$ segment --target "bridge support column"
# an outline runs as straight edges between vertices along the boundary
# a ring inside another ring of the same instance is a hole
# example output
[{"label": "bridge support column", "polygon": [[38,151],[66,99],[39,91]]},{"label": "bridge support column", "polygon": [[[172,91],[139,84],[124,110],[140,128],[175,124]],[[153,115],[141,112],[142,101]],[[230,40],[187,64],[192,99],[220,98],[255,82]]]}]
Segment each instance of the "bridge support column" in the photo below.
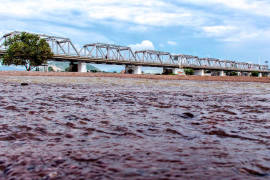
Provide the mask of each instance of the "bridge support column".
[{"label": "bridge support column", "polygon": [[125,73],[128,74],[142,74],[141,66],[127,65],[125,67]]},{"label": "bridge support column", "polygon": [[237,72],[237,76],[242,76],[242,73],[241,72]]},{"label": "bridge support column", "polygon": [[195,70],[194,72],[194,75],[203,76],[205,76],[205,70],[203,69],[199,70]]},{"label": "bridge support column", "polygon": [[87,72],[87,64],[82,62],[79,62],[78,65],[78,72]]},{"label": "bridge support column", "polygon": [[258,77],[263,77],[262,73],[260,73],[259,72]]},{"label": "bridge support column", "polygon": [[219,72],[219,76],[226,76],[225,72],[223,70]]}]

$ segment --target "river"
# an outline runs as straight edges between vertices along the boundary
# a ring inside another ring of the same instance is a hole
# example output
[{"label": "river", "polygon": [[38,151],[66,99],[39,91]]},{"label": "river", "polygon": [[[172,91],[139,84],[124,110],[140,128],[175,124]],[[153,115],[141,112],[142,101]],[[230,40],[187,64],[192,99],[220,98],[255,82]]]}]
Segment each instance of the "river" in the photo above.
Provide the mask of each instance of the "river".
[{"label": "river", "polygon": [[[270,178],[270,84],[258,83],[179,81],[90,77],[6,77],[0,76],[0,179],[74,179],[209,179],[251,179]],[[22,81],[29,84],[22,86]]]}]

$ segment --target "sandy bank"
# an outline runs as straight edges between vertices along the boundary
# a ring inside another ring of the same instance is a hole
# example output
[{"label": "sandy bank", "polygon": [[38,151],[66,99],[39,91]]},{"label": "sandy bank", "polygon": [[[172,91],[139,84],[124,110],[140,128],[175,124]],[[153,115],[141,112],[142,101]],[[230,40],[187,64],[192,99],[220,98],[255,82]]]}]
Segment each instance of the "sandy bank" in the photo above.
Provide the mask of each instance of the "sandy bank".
[{"label": "sandy bank", "polygon": [[187,76],[167,75],[152,75],[146,74],[142,75],[126,74],[103,73],[87,73],[67,72],[27,72],[21,71],[23,72],[17,71],[2,71],[1,73],[0,71],[0,76],[49,76],[70,77],[105,77],[126,78],[134,78],[145,79],[166,80],[185,80],[206,81],[220,81],[241,82],[257,82],[270,83],[270,78],[268,77],[264,77],[260,78],[256,77],[233,77],[225,76],[227,77],[209,76]]}]

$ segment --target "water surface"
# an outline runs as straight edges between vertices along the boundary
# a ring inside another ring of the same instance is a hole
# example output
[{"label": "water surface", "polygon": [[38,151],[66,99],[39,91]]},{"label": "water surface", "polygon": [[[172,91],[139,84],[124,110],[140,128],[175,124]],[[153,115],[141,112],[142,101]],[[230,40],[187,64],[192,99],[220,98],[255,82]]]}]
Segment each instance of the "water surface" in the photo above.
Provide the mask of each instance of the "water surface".
[{"label": "water surface", "polygon": [[[0,179],[10,179],[19,177],[23,179],[222,179],[253,179],[270,178],[270,84],[256,83],[241,83],[145,80],[141,79],[45,77],[0,77]],[[29,86],[21,86],[21,82],[28,82]]]}]

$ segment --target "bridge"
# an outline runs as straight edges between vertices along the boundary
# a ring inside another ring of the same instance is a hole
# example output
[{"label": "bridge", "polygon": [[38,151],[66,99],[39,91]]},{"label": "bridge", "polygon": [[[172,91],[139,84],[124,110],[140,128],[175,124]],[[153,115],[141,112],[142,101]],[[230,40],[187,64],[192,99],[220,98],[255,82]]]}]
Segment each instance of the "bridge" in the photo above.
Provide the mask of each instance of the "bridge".
[{"label": "bridge", "polygon": [[[79,51],[68,37],[66,38],[41,34],[36,34],[41,38],[45,39],[49,44],[54,54],[53,58],[50,60],[57,61],[67,61],[76,64],[78,72],[87,72],[86,67],[86,63],[108,64],[125,65],[125,72],[128,73],[142,74],[141,68],[142,66],[155,67],[160,67],[164,69],[164,72],[168,72],[178,74],[185,74],[183,69],[188,68],[194,69],[196,75],[205,75],[206,71],[215,72],[221,76],[226,76],[225,72],[235,71],[240,75],[243,74],[249,75],[253,72],[258,72],[260,76],[270,76],[270,71],[267,65],[263,65],[239,62],[228,60],[221,60],[213,58],[200,58],[195,56],[180,54],[174,55],[168,52],[164,52],[151,50],[133,51],[130,47],[101,43],[85,44]],[[18,31],[13,31],[15,32],[8,33],[0,37],[0,56],[5,54],[8,47],[5,47],[4,42],[9,38],[22,33]]]}]

